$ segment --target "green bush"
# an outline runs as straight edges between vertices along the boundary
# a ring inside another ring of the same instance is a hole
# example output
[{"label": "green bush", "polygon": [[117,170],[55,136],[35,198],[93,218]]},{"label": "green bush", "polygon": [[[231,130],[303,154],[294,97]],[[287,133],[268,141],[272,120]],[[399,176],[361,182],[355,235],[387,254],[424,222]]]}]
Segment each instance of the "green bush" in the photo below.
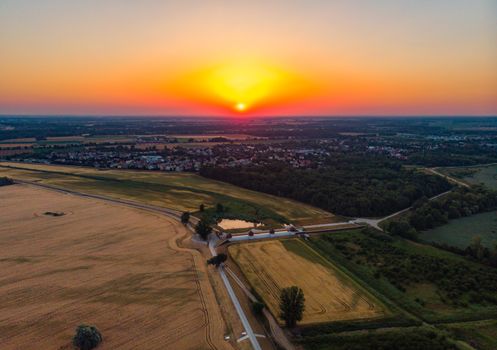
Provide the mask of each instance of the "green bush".
[{"label": "green bush", "polygon": [[99,345],[102,341],[102,335],[95,326],[85,325],[79,325],[76,329],[76,333],[73,339],[73,345],[81,350],[89,350],[93,349]]},{"label": "green bush", "polygon": [[0,186],[4,186],[11,185],[15,182],[13,180],[7,177],[0,177]]},{"label": "green bush", "polygon": [[256,301],[252,303],[252,309],[255,315],[259,316],[262,315],[264,307],[265,307],[264,303],[258,302],[260,301]]}]

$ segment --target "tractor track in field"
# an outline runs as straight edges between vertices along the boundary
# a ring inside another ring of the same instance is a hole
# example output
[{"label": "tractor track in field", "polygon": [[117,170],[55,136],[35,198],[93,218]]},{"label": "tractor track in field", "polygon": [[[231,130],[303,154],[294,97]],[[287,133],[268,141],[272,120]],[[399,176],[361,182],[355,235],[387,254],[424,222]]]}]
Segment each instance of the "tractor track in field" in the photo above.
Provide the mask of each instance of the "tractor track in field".
[{"label": "tractor track in field", "polygon": [[[178,231],[177,227],[171,226],[175,234],[169,241],[171,249],[177,252],[184,252],[190,254],[192,266],[195,272],[195,279],[196,291],[200,301],[203,321],[197,326],[192,326],[192,320],[184,321],[171,330],[172,334],[170,338],[166,338],[166,345],[168,346],[173,344],[184,337],[194,333],[203,328],[205,329],[205,340],[210,350],[218,350],[218,348],[212,339],[211,331],[211,324],[206,299],[202,290],[201,279],[197,263],[195,259],[196,250],[178,246],[178,240],[183,239],[185,235],[181,235]],[[15,179],[15,182],[20,184],[37,187],[66,194],[74,195],[85,198],[95,199],[146,211],[166,216],[175,220],[179,220],[181,213],[175,210],[138,203],[126,200],[122,200],[104,196],[82,193],[54,186],[28,181]]]}]

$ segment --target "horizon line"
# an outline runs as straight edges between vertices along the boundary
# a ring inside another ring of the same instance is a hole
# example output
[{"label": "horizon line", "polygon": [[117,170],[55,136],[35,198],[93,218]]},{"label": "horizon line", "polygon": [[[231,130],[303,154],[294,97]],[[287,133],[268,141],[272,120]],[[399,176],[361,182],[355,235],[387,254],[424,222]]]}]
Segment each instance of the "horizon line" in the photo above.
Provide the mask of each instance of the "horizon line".
[{"label": "horizon line", "polygon": [[285,115],[263,116],[252,116],[206,115],[159,115],[137,114],[132,115],[122,114],[0,114],[0,118],[35,118],[39,117],[52,118],[111,118],[144,118],[195,119],[225,119],[236,120],[267,119],[312,118],[316,119],[343,118],[497,118],[497,114],[455,114],[457,115],[448,114],[396,115],[367,114],[321,115]]}]

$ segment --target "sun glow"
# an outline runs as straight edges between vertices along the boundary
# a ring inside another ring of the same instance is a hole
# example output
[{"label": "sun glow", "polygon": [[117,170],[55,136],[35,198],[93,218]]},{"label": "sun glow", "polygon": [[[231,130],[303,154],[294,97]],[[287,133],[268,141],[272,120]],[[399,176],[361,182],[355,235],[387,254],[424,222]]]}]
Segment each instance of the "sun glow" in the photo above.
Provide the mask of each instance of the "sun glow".
[{"label": "sun glow", "polygon": [[176,93],[180,93],[184,96],[189,96],[192,100],[224,110],[227,114],[234,113],[259,113],[278,105],[305,95],[304,89],[308,91],[308,85],[301,79],[297,78],[297,76],[275,66],[258,62],[238,61],[234,62],[226,62],[197,70],[193,73],[180,77],[178,83],[174,88]]},{"label": "sun glow", "polygon": [[244,103],[240,102],[235,105],[235,109],[240,112],[244,112],[247,108],[247,105]]}]

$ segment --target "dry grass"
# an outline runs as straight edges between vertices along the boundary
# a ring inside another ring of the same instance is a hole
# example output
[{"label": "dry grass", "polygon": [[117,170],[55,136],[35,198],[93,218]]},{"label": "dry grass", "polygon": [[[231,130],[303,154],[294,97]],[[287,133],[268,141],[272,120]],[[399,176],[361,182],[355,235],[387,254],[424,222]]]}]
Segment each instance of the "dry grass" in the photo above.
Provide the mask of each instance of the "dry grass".
[{"label": "dry grass", "polygon": [[[70,342],[76,326],[82,323],[95,324],[101,331],[105,340],[100,349],[227,349],[232,347],[222,339],[225,329],[217,303],[207,277],[205,262],[198,252],[180,247],[176,243],[188,234],[181,225],[164,217],[138,210],[21,185],[0,187],[0,349],[70,349]],[[47,216],[44,212],[64,212],[63,216]]]},{"label": "dry grass", "polygon": [[[81,167],[1,162],[0,167],[0,176],[4,176],[31,181],[38,181],[42,183],[87,193],[97,194],[137,201],[178,210],[197,211],[200,204],[204,204],[208,207],[213,207],[218,203],[229,204],[228,201],[242,201],[266,208],[296,223],[304,220],[310,223],[317,222],[332,222],[337,219],[334,215],[318,208],[291,200],[245,189],[225,183],[201,177],[191,173],[173,173],[142,171],[100,170],[92,168]],[[10,169],[3,166],[16,167]]]},{"label": "dry grass", "polygon": [[245,244],[234,245],[229,248],[230,253],[237,263],[252,286],[263,299],[274,315],[279,315],[279,298],[282,288],[296,285],[303,289],[306,300],[306,309],[301,324],[312,324],[332,321],[361,319],[379,317],[385,314],[383,307],[351,280],[327,263],[315,252],[297,239],[280,241],[268,241]]},{"label": "dry grass", "polygon": [[0,149],[7,148],[30,148],[35,144],[31,143],[0,143]]}]

